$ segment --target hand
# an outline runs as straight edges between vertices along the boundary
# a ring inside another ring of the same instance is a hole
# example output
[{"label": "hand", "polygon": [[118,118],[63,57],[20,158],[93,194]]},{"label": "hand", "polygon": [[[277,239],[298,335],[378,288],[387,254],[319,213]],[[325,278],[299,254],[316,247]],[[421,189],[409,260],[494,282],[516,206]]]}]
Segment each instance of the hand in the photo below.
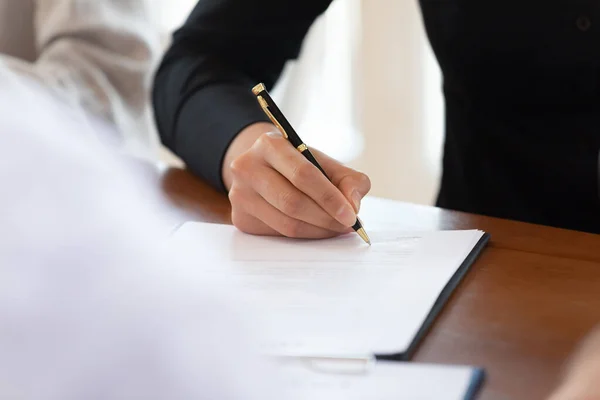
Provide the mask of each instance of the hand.
[{"label": "hand", "polygon": [[[232,206],[232,221],[237,228],[246,233],[261,235],[280,235],[297,238],[326,238],[353,231],[351,227],[355,224],[361,201],[370,189],[370,180],[366,175],[344,166],[321,152],[311,149],[311,151],[331,179],[330,181],[298,151],[270,124],[256,124],[233,143],[225,162],[233,160],[223,172],[225,183],[230,188],[229,195]],[[241,143],[248,142],[249,138],[256,139],[250,148],[238,155],[230,155]]]},{"label": "hand", "polygon": [[597,329],[584,343],[578,351],[569,366],[567,373],[563,382],[556,392],[550,398],[550,400],[600,400],[600,329]]}]

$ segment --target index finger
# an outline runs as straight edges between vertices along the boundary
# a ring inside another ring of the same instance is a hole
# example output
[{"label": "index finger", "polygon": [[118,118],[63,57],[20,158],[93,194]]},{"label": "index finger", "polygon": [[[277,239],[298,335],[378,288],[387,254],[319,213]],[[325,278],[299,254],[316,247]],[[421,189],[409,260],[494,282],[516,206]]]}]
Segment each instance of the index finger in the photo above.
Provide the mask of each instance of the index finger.
[{"label": "index finger", "polygon": [[265,149],[264,160],[281,174],[297,188],[312,199],[324,210],[330,215],[342,224],[349,227],[355,225],[357,217],[352,206],[341,192],[317,167],[312,164],[284,138],[272,138],[271,143],[271,148]]}]

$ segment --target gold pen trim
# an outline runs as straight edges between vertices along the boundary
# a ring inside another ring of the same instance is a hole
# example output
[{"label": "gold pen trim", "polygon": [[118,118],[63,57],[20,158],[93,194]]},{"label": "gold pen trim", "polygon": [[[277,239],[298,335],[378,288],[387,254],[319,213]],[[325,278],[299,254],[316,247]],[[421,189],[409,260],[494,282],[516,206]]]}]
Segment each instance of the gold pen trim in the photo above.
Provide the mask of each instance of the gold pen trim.
[{"label": "gold pen trim", "polygon": [[265,99],[261,96],[258,96],[257,99],[263,110],[267,115],[274,125],[276,125],[279,130],[283,134],[284,138],[288,139],[288,135],[286,131],[285,130],[269,110],[268,104]]},{"label": "gold pen trim", "polygon": [[301,152],[301,153],[307,150],[308,150],[308,148],[306,144],[303,143],[297,147],[297,150]]},{"label": "gold pen trim", "polygon": [[364,224],[363,223],[361,219],[357,216],[357,220],[360,224],[363,227],[359,229],[356,231],[357,233],[364,241],[366,243],[370,246],[372,244],[370,239],[364,228]]},{"label": "gold pen trim", "polygon": [[262,83],[261,83],[257,85],[252,89],[253,94],[257,96],[264,91],[266,91],[266,86]]},{"label": "gold pen trim", "polygon": [[369,237],[364,229],[365,228],[361,228],[356,231],[359,236],[363,239],[363,241],[369,245],[371,245],[371,242]]}]

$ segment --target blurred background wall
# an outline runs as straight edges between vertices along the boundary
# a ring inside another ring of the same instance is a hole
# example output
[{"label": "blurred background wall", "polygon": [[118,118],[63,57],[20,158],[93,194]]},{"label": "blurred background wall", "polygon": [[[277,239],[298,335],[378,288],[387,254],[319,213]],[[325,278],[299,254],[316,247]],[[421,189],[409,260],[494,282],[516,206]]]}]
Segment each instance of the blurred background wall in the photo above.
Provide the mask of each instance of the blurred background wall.
[{"label": "blurred background wall", "polygon": [[[310,30],[299,60],[289,64],[274,94],[287,116],[309,144],[369,174],[373,183],[372,195],[423,204],[433,204],[439,183],[443,126],[443,109],[440,72],[426,39],[417,0],[335,0],[329,10]],[[156,8],[156,17],[168,43],[169,33],[183,22],[197,0],[154,0],[161,5]],[[175,162],[172,157],[165,155],[166,161]]]}]

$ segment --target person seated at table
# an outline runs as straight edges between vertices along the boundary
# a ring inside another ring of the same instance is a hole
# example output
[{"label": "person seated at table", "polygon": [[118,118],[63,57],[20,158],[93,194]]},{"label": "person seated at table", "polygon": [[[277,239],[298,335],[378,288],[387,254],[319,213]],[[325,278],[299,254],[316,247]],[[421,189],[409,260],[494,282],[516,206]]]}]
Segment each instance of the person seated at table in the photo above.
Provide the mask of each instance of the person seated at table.
[{"label": "person seated at table", "polygon": [[40,95],[50,97],[66,103],[94,126],[98,139],[117,145],[129,154],[145,157],[157,149],[158,139],[154,133],[148,97],[150,88],[152,70],[159,58],[160,46],[158,34],[152,23],[147,0],[16,0],[0,2],[0,69],[9,69],[19,74],[15,79],[46,88]]},{"label": "person seated at table", "polygon": [[[446,132],[442,181],[437,203],[439,207],[591,232],[600,233],[599,167],[600,139],[600,87],[597,83],[600,66],[600,39],[595,32],[592,2],[558,2],[541,5],[535,2],[419,1],[431,44],[443,71],[446,108]],[[332,0],[208,0],[199,2],[182,28],[177,31],[155,79],[154,102],[156,120],[163,143],[180,156],[191,170],[230,196],[233,222],[242,232],[318,239],[345,232],[354,224],[361,200],[371,188],[368,177],[316,152],[316,156],[331,179],[331,183],[297,151],[285,141],[260,108],[250,89],[261,81],[271,88],[279,77],[286,62],[298,55],[304,36],[316,17],[327,9]]]}]

